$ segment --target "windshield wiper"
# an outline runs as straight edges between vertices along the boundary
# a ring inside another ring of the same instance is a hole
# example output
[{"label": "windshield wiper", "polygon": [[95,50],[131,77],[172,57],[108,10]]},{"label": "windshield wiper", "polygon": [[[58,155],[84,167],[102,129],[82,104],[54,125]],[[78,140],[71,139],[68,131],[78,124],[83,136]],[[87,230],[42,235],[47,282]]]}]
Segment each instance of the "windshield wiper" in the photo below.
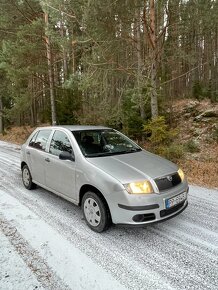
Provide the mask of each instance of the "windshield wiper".
[{"label": "windshield wiper", "polygon": [[113,152],[98,152],[100,153],[86,154],[85,153],[85,157],[91,158],[92,157],[100,157],[109,156],[113,154]]},{"label": "windshield wiper", "polygon": [[86,154],[86,157],[90,158],[95,157],[100,157],[111,156],[115,155],[124,154],[132,153],[142,151],[142,149],[140,148],[130,148],[132,149],[122,151],[108,152],[102,152],[91,154]]},{"label": "windshield wiper", "polygon": [[126,153],[132,153],[142,151],[142,149],[140,148],[132,148],[128,150],[127,149]]},{"label": "windshield wiper", "polygon": [[143,150],[140,148],[132,148],[127,150],[114,152],[112,153],[118,154],[122,154],[133,153],[138,152]]}]

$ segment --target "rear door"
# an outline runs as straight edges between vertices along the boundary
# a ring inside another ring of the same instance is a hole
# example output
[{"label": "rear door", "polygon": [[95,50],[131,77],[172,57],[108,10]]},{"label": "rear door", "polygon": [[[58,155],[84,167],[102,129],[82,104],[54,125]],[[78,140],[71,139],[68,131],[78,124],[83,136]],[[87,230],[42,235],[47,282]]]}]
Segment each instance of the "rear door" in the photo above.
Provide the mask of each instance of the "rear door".
[{"label": "rear door", "polygon": [[46,182],[47,187],[60,193],[67,196],[75,201],[75,162],[70,160],[60,160],[58,155],[62,152],[68,152],[74,156],[72,145],[66,133],[60,130],[55,130],[55,131],[52,137],[49,149],[49,153],[47,155],[46,170],[45,174]]},{"label": "rear door", "polygon": [[46,155],[47,153],[45,152],[49,137],[50,137],[52,130],[48,129],[42,129],[37,132],[30,141],[30,142],[26,149],[26,153],[28,162],[28,165],[30,169],[33,180],[40,184],[45,185],[45,173]]}]

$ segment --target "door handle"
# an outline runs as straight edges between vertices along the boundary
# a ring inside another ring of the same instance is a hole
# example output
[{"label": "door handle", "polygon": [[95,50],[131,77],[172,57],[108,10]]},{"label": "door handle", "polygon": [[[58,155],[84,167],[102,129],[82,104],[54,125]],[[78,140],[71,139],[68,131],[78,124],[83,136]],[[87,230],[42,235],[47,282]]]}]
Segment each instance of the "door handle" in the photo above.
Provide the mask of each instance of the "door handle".
[{"label": "door handle", "polygon": [[29,155],[30,155],[30,151],[25,152]]},{"label": "door handle", "polygon": [[50,162],[50,159],[49,158],[45,158],[46,163],[47,162]]}]

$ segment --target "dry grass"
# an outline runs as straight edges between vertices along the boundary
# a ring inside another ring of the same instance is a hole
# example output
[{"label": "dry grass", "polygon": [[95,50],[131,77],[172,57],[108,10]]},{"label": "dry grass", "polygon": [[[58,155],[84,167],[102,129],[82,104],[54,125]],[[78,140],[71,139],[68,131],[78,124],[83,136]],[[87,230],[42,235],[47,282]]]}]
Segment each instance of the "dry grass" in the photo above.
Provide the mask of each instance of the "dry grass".
[{"label": "dry grass", "polygon": [[23,144],[31,133],[32,133],[35,128],[28,126],[25,126],[21,127],[14,127],[10,129],[6,130],[7,131],[3,134],[0,134],[0,140],[17,144]]},{"label": "dry grass", "polygon": [[186,174],[188,178],[189,183],[207,187],[212,188],[218,188],[218,163],[215,159],[215,161],[209,161],[189,160],[180,160],[179,164]]},{"label": "dry grass", "polygon": [[[179,141],[182,145],[191,140],[195,141],[199,148],[199,152],[191,153],[186,153],[186,157],[178,162],[182,168],[185,172],[188,177],[189,182],[192,183],[208,187],[214,187],[218,188],[218,144],[213,136],[214,131],[218,124],[216,118],[211,118],[205,119],[201,121],[196,122],[194,118],[195,118],[195,112],[198,115],[206,110],[218,110],[218,104],[212,103],[208,100],[203,100],[199,102],[195,100],[191,100],[185,99],[176,102],[174,109],[175,115],[177,117],[176,121],[177,127],[180,131],[177,142]],[[187,109],[190,108],[190,104],[194,104],[193,111],[187,113]]]}]

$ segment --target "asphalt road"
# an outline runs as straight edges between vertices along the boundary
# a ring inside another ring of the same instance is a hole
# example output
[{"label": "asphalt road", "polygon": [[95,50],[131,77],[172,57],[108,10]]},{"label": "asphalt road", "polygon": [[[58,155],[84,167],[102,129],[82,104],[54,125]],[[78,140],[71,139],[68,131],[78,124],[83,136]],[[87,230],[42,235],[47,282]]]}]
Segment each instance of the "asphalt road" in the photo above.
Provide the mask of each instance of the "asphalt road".
[{"label": "asphalt road", "polygon": [[[31,191],[27,190],[22,186],[18,146],[6,143],[0,141],[0,232],[5,237],[0,240],[0,251],[8,242],[21,259],[37,281],[37,289],[135,289],[156,289],[203,289],[218,289],[218,190],[207,189],[195,186],[190,186],[189,201],[189,206],[182,214],[170,220],[157,224],[149,225],[144,228],[130,228],[114,226],[102,234],[95,233],[88,228],[83,220],[80,208],[41,188]],[[0,269],[0,289],[10,289],[10,284],[3,275]],[[19,273],[16,271],[17,279],[19,281]],[[8,263],[4,258],[4,264]]]}]

